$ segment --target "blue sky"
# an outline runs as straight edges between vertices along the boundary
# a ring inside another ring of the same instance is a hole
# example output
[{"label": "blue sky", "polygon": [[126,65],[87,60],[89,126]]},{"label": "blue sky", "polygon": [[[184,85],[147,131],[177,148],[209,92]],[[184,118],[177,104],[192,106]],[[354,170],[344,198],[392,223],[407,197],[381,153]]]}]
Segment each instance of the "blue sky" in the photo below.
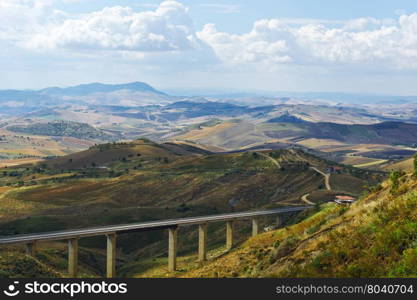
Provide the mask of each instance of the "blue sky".
[{"label": "blue sky", "polygon": [[[191,8],[190,12],[197,26],[201,27],[208,23],[215,23],[223,30],[238,33],[242,33],[249,30],[255,21],[263,18],[309,18],[345,20],[367,16],[371,16],[375,18],[395,18],[400,13],[408,13],[417,11],[417,2],[412,0],[327,0],[262,0],[258,1],[250,0],[230,0],[226,1],[210,0],[186,0],[180,2]],[[88,12],[93,10],[97,10],[105,6],[122,5],[135,7],[141,10],[159,5],[160,1],[137,1],[125,0],[121,1],[103,0],[86,0],[84,1],[75,1],[68,3],[60,3],[57,7],[74,12]]]},{"label": "blue sky", "polygon": [[219,88],[223,90],[318,91],[409,95],[417,93],[417,1],[369,0],[365,1],[295,0],[222,1],[202,0],[155,1],[65,0],[0,0],[0,68],[0,88],[39,88],[58,85],[65,86],[94,81],[109,82],[145,81],[159,88]]}]

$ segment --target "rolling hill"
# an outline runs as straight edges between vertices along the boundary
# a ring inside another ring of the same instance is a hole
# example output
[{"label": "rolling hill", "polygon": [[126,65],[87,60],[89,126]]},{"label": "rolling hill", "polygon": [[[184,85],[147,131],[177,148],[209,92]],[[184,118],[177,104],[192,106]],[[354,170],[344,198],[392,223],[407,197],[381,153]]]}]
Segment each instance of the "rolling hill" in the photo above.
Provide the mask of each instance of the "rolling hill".
[{"label": "rolling hill", "polygon": [[271,119],[265,123],[258,123],[256,124],[245,121],[226,122],[205,128],[195,129],[175,137],[177,139],[191,140],[199,143],[228,148],[249,146],[254,143],[260,143],[273,140],[286,140],[292,142],[298,142],[309,139],[330,140],[351,144],[375,144],[415,146],[417,139],[417,124],[397,122],[385,122],[376,124],[364,125],[353,125],[317,122],[319,123],[308,122],[293,116],[285,115],[277,118]]},{"label": "rolling hill", "polygon": [[409,175],[402,175],[399,179],[399,187],[393,191],[393,182],[386,181],[351,206],[343,206],[332,203],[323,204],[319,210],[307,212],[296,222],[280,229],[264,233],[245,241],[229,253],[215,256],[207,262],[199,264],[193,262],[192,257],[186,257],[179,263],[179,271],[175,273],[167,273],[162,265],[156,265],[152,270],[141,270],[129,275],[139,277],[176,277],[195,278],[254,277],[315,278],[319,277],[340,278],[416,277],[417,251],[416,243],[417,233],[416,227],[417,197],[417,181]]},{"label": "rolling hill", "polygon": [[71,137],[83,139],[99,140],[103,141],[116,140],[120,137],[111,135],[95,128],[88,124],[68,121],[52,121],[54,122],[40,123],[34,123],[27,125],[15,125],[7,126],[6,129],[13,132],[44,136]]},{"label": "rolling hill", "polygon": [[411,158],[404,159],[399,161],[385,164],[381,166],[381,169],[385,171],[401,171],[409,173],[412,172],[414,166],[413,165],[414,160],[411,156]]},{"label": "rolling hill", "polygon": [[[325,189],[323,176],[314,171],[310,166],[325,170],[332,163],[297,149],[288,149],[215,154],[188,144],[174,143],[159,144],[143,139],[127,143],[112,143],[95,146],[82,152],[50,160],[31,166],[2,169],[0,173],[0,197],[2,204],[0,208],[0,235],[5,235],[114,224],[183,217],[291,205],[302,205],[301,195]],[[164,257],[166,249],[164,231],[121,236],[118,242],[121,249],[122,264],[131,269],[146,268],[146,264],[141,264],[142,259]],[[99,238],[84,239],[81,245],[86,257],[79,258],[90,276],[99,276],[103,270],[95,267],[103,252],[104,242]],[[356,186],[352,194],[361,193],[363,185],[376,183],[382,178],[383,174],[346,167],[344,183],[351,182]],[[192,229],[183,229],[180,238],[182,246],[181,253],[193,252],[196,236]],[[221,244],[225,229],[220,224],[213,227],[211,241],[213,245]],[[48,260],[59,261],[46,244],[44,255],[37,260],[40,266],[51,266]],[[237,234],[238,241],[243,239],[249,230],[249,224],[242,224]],[[13,248],[16,253],[20,253],[21,248]],[[322,202],[321,197],[315,197],[315,201]],[[57,272],[63,272],[58,268],[53,268]],[[338,183],[333,183],[336,190]],[[0,254],[7,255],[7,251]]]}]

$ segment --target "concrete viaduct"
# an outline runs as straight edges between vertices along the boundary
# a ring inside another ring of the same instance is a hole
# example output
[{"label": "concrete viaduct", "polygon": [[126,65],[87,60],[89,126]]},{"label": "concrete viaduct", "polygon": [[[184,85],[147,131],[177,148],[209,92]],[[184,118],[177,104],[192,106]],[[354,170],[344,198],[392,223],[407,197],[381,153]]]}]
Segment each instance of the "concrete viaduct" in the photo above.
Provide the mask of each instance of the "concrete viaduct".
[{"label": "concrete viaduct", "polygon": [[112,278],[116,276],[116,240],[117,234],[155,230],[168,230],[168,270],[172,272],[176,270],[177,246],[177,234],[179,226],[184,226],[197,225],[199,234],[198,253],[199,262],[207,260],[207,224],[213,222],[226,222],[226,245],[228,249],[232,248],[234,244],[233,234],[234,226],[234,221],[240,219],[252,219],[252,236],[256,236],[259,232],[259,217],[303,211],[313,206],[301,206],[267,210],[231,213],[198,217],[194,217],[147,222],[122,225],[116,225],[82,229],[60,231],[36,234],[20,235],[0,238],[0,246],[22,244],[26,244],[26,250],[29,255],[34,255],[36,250],[36,244],[43,241],[53,241],[68,240],[68,270],[69,276],[73,278],[77,277],[78,265],[78,240],[82,238],[103,235],[107,236],[107,278]]}]

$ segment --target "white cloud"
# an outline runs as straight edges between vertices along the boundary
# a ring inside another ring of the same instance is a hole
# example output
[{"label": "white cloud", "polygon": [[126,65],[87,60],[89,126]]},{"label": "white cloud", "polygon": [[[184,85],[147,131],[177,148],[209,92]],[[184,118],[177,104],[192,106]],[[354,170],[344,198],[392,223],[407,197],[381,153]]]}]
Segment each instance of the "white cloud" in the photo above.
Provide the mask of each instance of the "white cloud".
[{"label": "white cloud", "polygon": [[188,14],[188,9],[180,3],[175,1],[164,1],[154,11],[136,12],[131,8],[118,6],[112,7],[107,7],[102,10],[79,16],[68,18],[61,23],[50,26],[42,32],[35,34],[28,40],[23,43],[26,47],[34,49],[55,49],[64,48],[71,49],[124,50],[150,52],[155,51],[181,51],[201,47],[200,43],[194,32],[193,23]]},{"label": "white cloud", "polygon": [[[53,0],[0,0],[0,42],[26,49],[31,52],[42,51],[57,53],[62,50],[72,55],[84,54],[95,55],[105,52],[128,59],[145,61],[155,64],[162,61],[167,64],[171,59],[176,64],[186,61],[195,65],[215,62],[213,53],[226,66],[254,66],[263,70],[281,68],[283,64],[294,65],[344,66],[348,64],[360,68],[367,67],[383,69],[417,69],[417,14],[401,15],[396,20],[365,17],[347,21],[337,20],[299,19],[284,18],[280,19],[264,19],[256,21],[249,32],[242,34],[235,34],[218,30],[214,24],[207,24],[198,33],[186,6],[176,1],[166,0],[156,7],[148,7],[146,11],[136,11],[130,7],[115,6],[84,14],[71,15],[54,9]],[[220,10],[224,12],[237,12],[240,8],[235,5],[211,4],[201,4],[209,9]],[[59,0],[72,2],[79,0]]]},{"label": "white cloud", "polygon": [[388,67],[401,68],[417,68],[417,14],[401,15],[398,21],[390,20],[380,20],[372,18],[363,18],[342,22],[325,22],[321,23],[315,22],[300,22],[276,19],[260,20],[254,23],[252,30],[247,33],[239,35],[218,31],[214,24],[208,24],[196,35],[211,46],[219,57],[225,62],[239,64],[257,62],[267,66],[271,66],[283,63],[310,64],[366,64],[384,68]]},{"label": "white cloud", "polygon": [[0,40],[18,40],[23,38],[28,34],[40,29],[43,23],[43,19],[47,14],[49,19],[55,16],[55,12],[51,10],[52,0],[0,0]]}]

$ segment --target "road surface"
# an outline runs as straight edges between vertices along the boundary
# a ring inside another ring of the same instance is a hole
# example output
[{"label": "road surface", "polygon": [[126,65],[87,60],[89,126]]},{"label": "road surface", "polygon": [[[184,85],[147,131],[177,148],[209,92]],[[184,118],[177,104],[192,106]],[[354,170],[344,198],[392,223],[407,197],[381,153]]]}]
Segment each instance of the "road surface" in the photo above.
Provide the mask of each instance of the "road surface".
[{"label": "road surface", "polygon": [[311,206],[301,206],[299,207],[293,207],[268,210],[232,213],[208,216],[193,217],[178,219],[174,219],[131,224],[106,226],[93,228],[70,230],[37,234],[31,234],[0,238],[0,245],[4,245],[24,243],[30,243],[36,241],[67,240],[67,239],[110,234],[152,230],[170,228],[168,227],[191,225],[202,224],[210,222],[214,222],[223,221],[260,216],[272,215],[276,214],[301,211],[313,207]]},{"label": "road surface", "polygon": [[314,205],[316,204],[308,200],[308,196],[311,194],[309,193],[306,194],[301,197],[301,199],[302,201],[310,205]]},{"label": "road surface", "polygon": [[324,176],[325,180],[325,185],[327,190],[331,191],[332,190],[330,184],[330,174],[327,174],[314,167],[312,167],[310,168]]},{"label": "road surface", "polygon": [[[323,176],[324,176],[325,180],[325,185],[326,189],[330,191],[332,190],[330,184],[330,174],[327,174],[314,167],[309,167],[312,169],[317,172]],[[301,201],[305,202],[305,203],[310,205],[314,205],[314,203],[308,200],[308,196],[311,194],[309,192],[301,197]]]},{"label": "road surface", "polygon": [[273,164],[277,166],[277,168],[281,168],[281,167],[277,160],[270,156],[261,152],[255,152],[262,156],[266,158],[272,162]]}]

